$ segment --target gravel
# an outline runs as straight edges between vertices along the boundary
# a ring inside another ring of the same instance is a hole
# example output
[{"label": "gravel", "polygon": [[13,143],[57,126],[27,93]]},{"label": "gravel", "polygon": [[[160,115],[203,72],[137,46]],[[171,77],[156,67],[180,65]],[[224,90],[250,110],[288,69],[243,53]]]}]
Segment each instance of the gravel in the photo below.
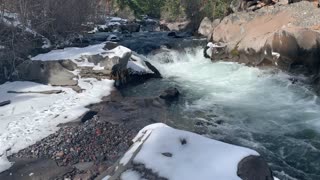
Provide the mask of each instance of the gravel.
[{"label": "gravel", "polygon": [[138,131],[133,130],[118,124],[115,125],[105,121],[100,121],[98,116],[94,116],[91,120],[85,122],[79,125],[71,125],[65,126],[55,133],[47,137],[33,145],[13,155],[8,158],[20,158],[22,159],[27,158],[34,159],[45,158],[55,160],[58,166],[73,166],[77,167],[82,166],[88,162],[93,162],[91,166],[86,165],[88,170],[82,168],[76,169],[71,173],[64,176],[66,178],[76,179],[80,177],[87,177],[84,179],[91,179],[98,175],[102,171],[106,170],[110,166],[116,162],[128,149],[132,143],[131,141]]}]

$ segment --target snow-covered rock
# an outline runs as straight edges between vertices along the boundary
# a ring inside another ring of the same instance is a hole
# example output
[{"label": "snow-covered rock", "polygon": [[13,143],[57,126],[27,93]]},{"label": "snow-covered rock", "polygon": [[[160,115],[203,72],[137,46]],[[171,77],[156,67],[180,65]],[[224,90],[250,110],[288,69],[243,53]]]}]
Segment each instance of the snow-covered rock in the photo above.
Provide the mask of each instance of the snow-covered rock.
[{"label": "snow-covered rock", "polygon": [[[248,157],[252,156],[259,157],[259,154],[255,151],[250,149],[229,144],[210,139],[190,132],[175,129],[161,123],[148,126],[141,130],[133,140],[134,144],[118,163],[108,170],[109,179],[115,179],[128,180],[133,179],[137,180],[148,179],[188,180],[193,180],[197,179],[206,180],[234,180],[241,179],[237,174],[239,162]],[[268,169],[271,173],[265,179],[272,178],[271,171]],[[255,169],[249,171],[254,173]]]},{"label": "snow-covered rock", "polygon": [[[123,46],[118,45],[114,45],[110,50],[105,47],[111,47],[106,45],[106,43],[100,43],[102,44],[92,45],[87,47],[81,48],[73,47],[75,48],[67,48],[60,50],[54,50],[49,52],[45,54],[40,54],[32,58],[32,61],[41,62],[40,64],[54,64],[54,62],[59,63],[69,61],[73,62],[77,67],[81,69],[85,69],[86,73],[84,74],[97,74],[88,71],[97,71],[102,72],[106,77],[111,71],[111,77],[116,80],[116,85],[118,85],[130,82],[130,75],[135,75],[139,76],[139,79],[145,79],[155,77],[157,78],[161,76],[157,69],[150,64],[145,57],[133,52],[129,49]],[[68,76],[56,76],[60,73],[55,73],[49,77],[43,76],[40,77],[46,77],[44,81],[36,81],[42,83],[50,77],[54,79],[47,82],[49,83],[56,79],[60,77],[64,79],[67,77],[69,78],[67,80],[73,80],[75,79]],[[37,71],[30,74],[38,73],[42,74],[44,73],[37,68]],[[47,74],[51,74],[55,70],[51,69]],[[80,73],[74,72],[76,75],[83,74],[80,69]],[[32,78],[26,78],[23,80],[31,80]],[[112,42],[107,42],[108,45]],[[39,64],[38,62],[33,64]],[[26,74],[25,77],[29,77]],[[34,78],[36,76],[31,76]],[[90,70],[87,68],[90,67]]]},{"label": "snow-covered rock", "polygon": [[[124,46],[118,46],[114,48],[109,50],[104,48],[106,43],[100,43],[102,44],[92,45],[87,47],[81,48],[74,47],[72,48],[67,48],[60,50],[55,50],[48,52],[50,53],[42,54],[38,55],[32,58],[33,61],[45,61],[66,60],[70,60],[75,63],[80,67],[92,67],[96,69],[101,69],[101,65],[106,64],[104,65],[110,65],[103,68],[110,69],[117,63],[113,63],[109,64],[105,62],[109,61],[113,58],[120,58],[120,59],[125,57],[128,52],[132,58],[136,61],[141,64],[140,68],[131,68],[139,72],[143,71],[144,72],[152,73],[152,71],[147,68],[141,61],[137,54],[131,56],[132,51]],[[131,62],[128,68],[133,67]],[[126,64],[128,62],[122,62]]]}]

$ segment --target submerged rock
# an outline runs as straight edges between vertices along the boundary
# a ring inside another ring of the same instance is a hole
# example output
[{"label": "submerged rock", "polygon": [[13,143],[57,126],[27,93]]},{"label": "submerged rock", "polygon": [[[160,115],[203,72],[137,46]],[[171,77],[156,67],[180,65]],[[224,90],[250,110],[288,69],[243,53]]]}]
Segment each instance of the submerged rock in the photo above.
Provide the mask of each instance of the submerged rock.
[{"label": "submerged rock", "polygon": [[177,88],[170,88],[166,89],[164,92],[163,91],[159,97],[168,101],[172,101],[178,98],[180,94],[180,93]]}]

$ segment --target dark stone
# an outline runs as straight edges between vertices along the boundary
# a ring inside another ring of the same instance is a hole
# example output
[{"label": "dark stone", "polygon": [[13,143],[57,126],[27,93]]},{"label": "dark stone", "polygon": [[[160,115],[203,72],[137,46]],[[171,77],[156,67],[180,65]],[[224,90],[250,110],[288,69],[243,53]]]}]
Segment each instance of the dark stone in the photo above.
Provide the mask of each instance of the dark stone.
[{"label": "dark stone", "polygon": [[167,153],[162,153],[162,155],[168,157],[172,157],[173,156],[172,153],[166,152]]},{"label": "dark stone", "polygon": [[169,37],[180,38],[184,38],[191,37],[193,34],[190,32],[180,32],[178,33],[174,31],[170,32],[168,34]]},{"label": "dark stone", "polygon": [[175,37],[176,36],[176,32],[172,31],[173,32],[169,32],[168,35],[170,37]]},{"label": "dark stone", "polygon": [[119,46],[116,42],[112,42],[108,41],[107,43],[106,41],[104,48],[102,49],[109,50],[113,49]]},{"label": "dark stone", "polygon": [[10,104],[12,102],[10,100],[6,101],[0,102],[0,107],[5,106]]},{"label": "dark stone", "polygon": [[187,144],[187,140],[184,138],[182,138],[180,139],[181,145],[186,145]]},{"label": "dark stone", "polygon": [[163,24],[160,24],[160,31],[170,31],[170,30],[167,25]]},{"label": "dark stone", "polygon": [[215,122],[220,125],[224,123],[224,121],[223,120],[219,120]]},{"label": "dark stone", "polygon": [[128,23],[130,24],[126,24],[120,25],[120,28],[122,32],[130,32],[128,33],[139,32],[140,30],[140,25],[136,23]]},{"label": "dark stone", "polygon": [[89,111],[81,118],[81,122],[83,122],[83,123],[91,119],[96,115],[99,113],[95,111]]},{"label": "dark stone", "polygon": [[167,101],[172,101],[178,98],[180,93],[179,92],[177,88],[169,88],[167,89],[162,93],[161,94],[159,97],[162,99],[169,100]]},{"label": "dark stone", "polygon": [[261,156],[255,156],[251,155],[241,160],[238,165],[237,175],[243,180],[274,180],[272,172],[267,163]]},{"label": "dark stone", "polygon": [[160,73],[156,68],[156,67],[153,66],[150,62],[146,61],[145,62],[146,66],[152,71],[154,72],[154,78],[162,78],[161,74]]}]

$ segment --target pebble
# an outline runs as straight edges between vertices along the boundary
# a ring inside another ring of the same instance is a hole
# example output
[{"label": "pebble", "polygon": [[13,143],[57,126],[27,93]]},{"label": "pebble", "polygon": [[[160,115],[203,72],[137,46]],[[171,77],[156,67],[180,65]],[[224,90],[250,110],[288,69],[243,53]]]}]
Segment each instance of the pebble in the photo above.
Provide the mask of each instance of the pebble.
[{"label": "pebble", "polygon": [[16,154],[14,154],[10,157],[25,158],[50,158],[56,161],[59,166],[65,166],[74,165],[78,163],[93,162],[92,164],[94,164],[89,172],[84,172],[79,170],[75,171],[70,174],[65,175],[64,179],[69,178],[73,179],[75,178],[92,176],[93,177],[97,176],[101,169],[105,169],[113,164],[128,150],[132,143],[132,140],[137,132],[122,125],[114,125],[108,122],[100,121],[97,116],[92,119],[80,125],[65,126],[55,133],[45,138],[33,145],[27,148],[22,150]]}]

